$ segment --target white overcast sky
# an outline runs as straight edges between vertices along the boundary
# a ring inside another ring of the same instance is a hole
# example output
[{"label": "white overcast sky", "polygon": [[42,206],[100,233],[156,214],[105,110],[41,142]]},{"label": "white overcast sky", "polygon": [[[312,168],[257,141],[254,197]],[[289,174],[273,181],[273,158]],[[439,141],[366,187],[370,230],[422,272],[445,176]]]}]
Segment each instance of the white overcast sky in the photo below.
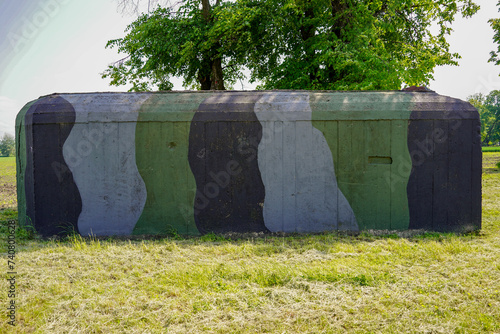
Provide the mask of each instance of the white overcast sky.
[{"label": "white overcast sky", "polygon": [[[100,73],[111,63],[121,58],[114,49],[104,49],[108,40],[123,37],[126,26],[134,19],[130,16],[124,16],[117,11],[116,0],[0,0],[0,137],[6,132],[14,135],[14,124],[16,115],[23,105],[43,95],[59,92],[127,91],[129,87],[125,86],[117,87],[109,86],[109,81],[101,78]],[[500,68],[487,63],[489,52],[496,48],[492,41],[493,33],[487,21],[491,18],[500,16],[496,7],[496,0],[475,0],[481,7],[480,12],[470,19],[457,18],[453,26],[454,32],[449,38],[452,52],[457,52],[463,56],[458,67],[446,66],[435,69],[435,80],[430,84],[430,88],[443,95],[465,99],[470,95],[478,92],[487,93],[495,89],[500,89]],[[243,89],[253,89],[252,85],[244,83]],[[182,89],[179,82],[173,89]],[[237,89],[243,88],[238,84]]]}]

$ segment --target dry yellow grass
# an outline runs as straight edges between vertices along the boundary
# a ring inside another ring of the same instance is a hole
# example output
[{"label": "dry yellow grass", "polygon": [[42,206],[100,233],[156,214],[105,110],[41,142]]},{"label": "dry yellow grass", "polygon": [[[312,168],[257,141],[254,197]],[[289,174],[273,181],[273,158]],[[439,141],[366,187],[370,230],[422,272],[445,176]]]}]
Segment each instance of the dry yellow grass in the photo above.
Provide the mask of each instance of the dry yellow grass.
[{"label": "dry yellow grass", "polygon": [[[340,236],[333,234],[309,236],[265,237],[230,240],[211,235],[194,239],[130,240],[105,240],[85,239],[75,236],[63,241],[19,240],[17,257],[17,327],[11,328],[5,316],[0,325],[0,332],[37,333],[289,333],[500,333],[500,172],[493,166],[500,153],[485,153],[485,166],[483,178],[483,230],[477,235],[429,234],[402,239],[396,235],[377,237],[365,234],[358,236]],[[5,287],[0,293],[1,301],[7,300]]]}]

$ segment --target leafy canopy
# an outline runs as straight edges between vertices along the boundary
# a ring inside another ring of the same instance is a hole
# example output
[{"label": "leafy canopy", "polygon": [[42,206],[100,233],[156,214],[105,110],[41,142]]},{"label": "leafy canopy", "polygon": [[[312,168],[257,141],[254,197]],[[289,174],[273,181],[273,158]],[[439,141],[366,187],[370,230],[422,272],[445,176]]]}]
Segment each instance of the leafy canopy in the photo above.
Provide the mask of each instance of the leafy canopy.
[{"label": "leafy canopy", "polygon": [[111,78],[111,85],[117,86],[129,83],[133,84],[132,91],[144,91],[156,88],[160,90],[170,90],[173,86],[171,80],[172,76],[183,77],[185,87],[196,88],[202,88],[209,79],[215,58],[223,61],[219,66],[223,68],[225,81],[230,84],[243,77],[241,72],[242,56],[229,49],[220,43],[219,36],[221,23],[214,20],[218,13],[227,8],[217,3],[210,8],[211,15],[209,20],[203,16],[199,0],[187,0],[178,9],[158,7],[152,14],[143,14],[126,28],[128,34],[123,38],[109,41],[105,47],[117,47],[119,52],[127,53],[128,57],[114,65],[110,65],[103,74],[103,78]]},{"label": "leafy canopy", "polygon": [[468,97],[468,101],[479,111],[481,123],[481,139],[483,145],[492,145],[500,142],[500,91],[495,90],[486,95],[478,93]]},{"label": "leafy canopy", "polygon": [[[274,0],[268,1],[245,0],[236,2],[241,16],[236,18],[236,22],[250,22],[250,27],[239,40],[245,42],[245,49],[249,51],[247,66],[252,70],[252,79],[263,81],[263,88],[326,89],[344,90],[373,89],[399,89],[403,84],[412,85],[428,84],[435,67],[441,65],[456,65],[460,55],[450,53],[446,37],[451,33],[451,24],[458,13],[468,18],[480,8],[470,0],[405,0],[391,1],[373,0]],[[247,8],[253,9],[249,16]]]},{"label": "leafy canopy", "polygon": [[220,59],[225,80],[231,83],[242,77],[242,70],[249,68],[250,80],[261,82],[264,89],[325,89],[342,90],[399,89],[403,85],[427,85],[432,78],[434,67],[442,65],[456,65],[460,55],[450,52],[447,38],[456,15],[471,16],[480,8],[471,0],[266,0],[218,1],[211,9],[211,21],[204,20],[201,12],[200,1],[188,0],[177,10],[159,8],[150,15],[142,15],[128,27],[126,37],[108,42],[108,47],[116,47],[130,57],[106,70],[103,77],[111,77],[111,85],[133,84],[132,90],[172,89],[171,76],[184,77],[184,87],[203,87],[203,73],[211,70],[207,60]]},{"label": "leafy canopy", "polygon": [[[490,57],[489,62],[493,62],[496,65],[500,65],[500,55],[499,57],[500,51],[500,18],[494,18],[487,21],[491,24],[490,25],[494,31],[494,35],[493,40],[498,46],[496,51],[491,51],[490,53]],[[500,10],[500,1],[498,1],[497,5],[499,8],[499,12]]]}]

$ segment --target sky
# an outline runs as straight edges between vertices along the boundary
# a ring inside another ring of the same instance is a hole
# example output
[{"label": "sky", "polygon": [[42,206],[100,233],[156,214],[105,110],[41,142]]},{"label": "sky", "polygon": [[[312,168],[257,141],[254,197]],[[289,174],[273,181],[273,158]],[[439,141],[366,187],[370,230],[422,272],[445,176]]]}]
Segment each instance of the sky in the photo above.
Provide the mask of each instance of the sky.
[{"label": "sky", "polygon": [[[5,133],[14,134],[15,117],[25,104],[41,96],[54,93],[118,91],[127,91],[130,86],[110,87],[108,79],[101,79],[101,73],[112,63],[124,57],[115,50],[105,48],[107,41],[125,36],[124,29],[135,17],[118,12],[117,0],[0,0],[0,138]],[[489,18],[500,17],[494,0],[474,0],[481,6],[481,10],[472,18],[468,19],[457,18],[453,25],[454,32],[448,39],[452,52],[458,52],[462,57],[458,66],[444,66],[435,69],[435,78],[428,87],[440,94],[462,99],[479,92],[486,94],[495,89],[500,89],[500,67],[487,62],[490,51],[495,49],[492,39],[494,34],[487,22]],[[255,85],[244,82],[237,85],[237,89],[253,89]],[[173,89],[182,89],[181,80],[176,80]]]}]

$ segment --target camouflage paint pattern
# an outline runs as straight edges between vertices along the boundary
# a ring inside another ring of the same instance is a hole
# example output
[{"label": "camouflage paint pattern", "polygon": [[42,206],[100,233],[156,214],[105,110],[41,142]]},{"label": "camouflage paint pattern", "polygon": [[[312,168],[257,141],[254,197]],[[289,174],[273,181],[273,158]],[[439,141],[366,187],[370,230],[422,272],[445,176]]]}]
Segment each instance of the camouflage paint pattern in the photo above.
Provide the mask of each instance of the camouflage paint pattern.
[{"label": "camouflage paint pattern", "polygon": [[406,141],[400,139],[408,136],[408,122],[411,112],[413,95],[399,92],[365,92],[361,94],[349,94],[338,92],[331,93],[319,93],[311,95],[311,105],[313,109],[313,125],[323,133],[331,150],[336,168],[339,187],[353,208],[360,229],[409,229],[409,213],[406,186],[411,170],[411,160]]},{"label": "camouflage paint pattern", "polygon": [[276,92],[262,96],[255,107],[256,114],[264,128],[265,135],[259,146],[259,168],[264,176],[266,199],[264,203],[265,221],[271,231],[298,232],[317,232],[333,230],[358,230],[356,218],[350,205],[337,185],[332,155],[323,133],[314,127],[311,121],[312,113],[307,92]]},{"label": "camouflage paint pattern", "polygon": [[199,106],[208,95],[206,94],[188,95],[180,93],[171,93],[167,104],[163,94],[150,94],[148,100],[144,102],[139,110],[139,114],[135,137],[136,147],[136,160],[139,172],[146,185],[147,197],[144,209],[134,229],[133,234],[154,234],[174,232],[181,234],[199,235],[194,218],[194,200],[196,189],[195,180],[188,163],[189,135],[189,130],[192,119]]},{"label": "camouflage paint pattern", "polygon": [[314,232],[343,230],[390,229],[425,229],[435,231],[469,231],[481,228],[481,150],[479,136],[479,114],[469,103],[428,92],[400,92],[255,91],[251,92],[187,92],[56,94],[28,103],[19,113],[16,122],[18,202],[20,224],[33,226],[43,236],[64,233],[71,228],[84,235],[115,235],[176,233],[197,235],[213,232]]},{"label": "camouflage paint pattern", "polygon": [[262,136],[262,127],[254,112],[254,106],[259,98],[259,94],[234,94],[218,93],[205,99],[198,109],[191,123],[189,142],[189,163],[197,184],[194,215],[197,227],[201,233],[248,232],[268,232],[263,215],[263,206],[265,194],[265,190],[258,164],[258,153],[257,149]]},{"label": "camouflage paint pattern", "polygon": [[76,114],[73,105],[60,96],[49,96],[39,100],[28,109],[24,118],[25,124],[26,164],[24,181],[26,204],[26,220],[31,221],[34,228],[38,231],[42,231],[49,236],[64,233],[78,232],[77,220],[82,208],[81,196],[63,155],[63,146],[74,127]]},{"label": "camouflage paint pattern", "polygon": [[63,150],[64,158],[72,173],[82,199],[82,209],[78,219],[78,231],[84,235],[127,235],[131,234],[143,209],[146,198],[146,187],[137,169],[135,155],[136,151],[134,138],[138,115],[138,109],[148,96],[144,94],[102,94],[97,95],[69,94],[63,97],[74,106],[76,117],[71,133],[64,143]]}]

